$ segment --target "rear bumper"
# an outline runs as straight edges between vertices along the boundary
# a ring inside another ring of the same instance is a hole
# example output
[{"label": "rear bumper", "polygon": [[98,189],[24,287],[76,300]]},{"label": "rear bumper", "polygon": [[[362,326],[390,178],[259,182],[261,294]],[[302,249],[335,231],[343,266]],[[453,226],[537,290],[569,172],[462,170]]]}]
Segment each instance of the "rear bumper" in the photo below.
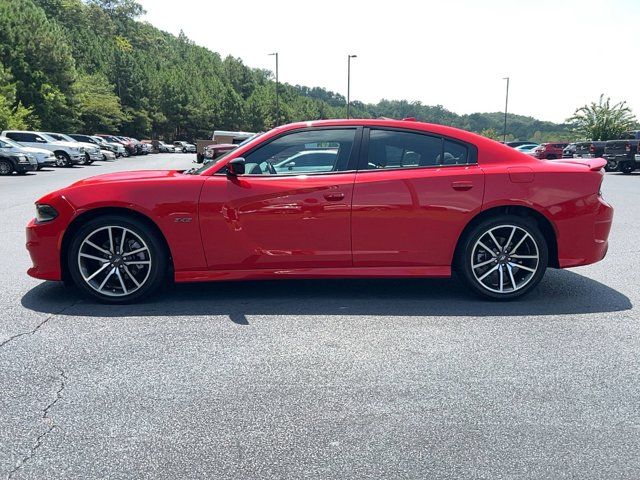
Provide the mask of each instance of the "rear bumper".
[{"label": "rear bumper", "polygon": [[598,195],[597,203],[593,205],[594,209],[591,215],[578,217],[579,221],[571,227],[571,231],[559,232],[558,236],[559,264],[560,268],[565,268],[592,264],[604,259],[608,250],[608,239],[612,224],[614,209]]}]

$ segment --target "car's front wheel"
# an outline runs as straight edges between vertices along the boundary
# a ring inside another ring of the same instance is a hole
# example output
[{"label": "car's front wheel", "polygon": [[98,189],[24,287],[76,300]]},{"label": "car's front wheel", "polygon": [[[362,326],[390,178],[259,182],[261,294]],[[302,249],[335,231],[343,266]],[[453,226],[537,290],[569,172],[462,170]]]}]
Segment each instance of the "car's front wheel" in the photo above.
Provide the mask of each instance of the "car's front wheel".
[{"label": "car's front wheel", "polygon": [[534,220],[510,215],[504,215],[496,218],[484,220],[473,228],[463,239],[457,260],[457,270],[465,284],[476,293],[492,299],[507,300],[522,296],[531,291],[543,277],[548,264],[548,246]]},{"label": "car's front wheel", "polygon": [[140,298],[158,289],[166,276],[168,260],[163,243],[154,230],[139,220],[119,215],[106,215],[89,221],[78,230],[71,241],[67,257],[69,272],[75,284],[86,294],[108,303],[126,303]]},{"label": "car's front wheel", "polygon": [[55,153],[56,163],[55,161],[56,166],[61,167],[71,167],[72,163],[70,158],[68,154],[64,152],[57,152]]},{"label": "car's front wheel", "polygon": [[620,169],[623,174],[628,174],[632,173],[635,169],[635,166],[630,162],[625,162],[620,165]]},{"label": "car's front wheel", "polygon": [[10,161],[2,159],[0,159],[0,176],[4,176],[9,175],[13,172],[13,166]]}]

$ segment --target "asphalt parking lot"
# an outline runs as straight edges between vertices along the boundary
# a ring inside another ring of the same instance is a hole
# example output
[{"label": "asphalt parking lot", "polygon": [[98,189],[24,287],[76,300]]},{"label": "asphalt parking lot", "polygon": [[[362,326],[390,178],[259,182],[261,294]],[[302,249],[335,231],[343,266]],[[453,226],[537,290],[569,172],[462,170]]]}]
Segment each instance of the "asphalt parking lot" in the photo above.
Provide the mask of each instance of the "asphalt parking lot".
[{"label": "asphalt parking lot", "polygon": [[24,246],[24,226],[33,215],[33,201],[49,191],[94,174],[129,169],[190,167],[194,155],[162,154],[0,179],[3,208],[0,232],[0,475],[9,478],[121,479],[142,478],[295,478],[340,479],[348,478],[635,479],[640,478],[640,254],[640,175],[607,174],[602,192],[616,210],[608,257],[600,264],[564,271],[550,270],[538,289],[525,299],[503,305],[473,298],[456,280],[278,281],[180,285],[151,300],[131,306],[97,305],[57,283],[36,281],[25,274],[30,262]]}]

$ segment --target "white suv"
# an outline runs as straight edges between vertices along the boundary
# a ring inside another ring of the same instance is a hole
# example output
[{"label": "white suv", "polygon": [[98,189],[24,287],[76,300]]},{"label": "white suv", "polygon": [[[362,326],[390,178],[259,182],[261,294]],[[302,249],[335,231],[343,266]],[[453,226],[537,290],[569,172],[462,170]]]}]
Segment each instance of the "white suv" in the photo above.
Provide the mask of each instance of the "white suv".
[{"label": "white suv", "polygon": [[69,136],[61,133],[44,132],[44,134],[54,138],[59,141],[73,143],[77,144],[85,149],[85,160],[81,163],[84,165],[90,165],[94,161],[103,159],[99,147],[98,147],[92,143],[84,142],[80,141]]},{"label": "white suv", "polygon": [[86,160],[84,148],[77,143],[59,141],[43,133],[27,131],[16,131],[12,130],[0,132],[0,137],[5,137],[10,139],[25,147],[32,147],[45,149],[54,153],[56,160],[56,166],[65,167],[70,167],[74,164],[79,164]]}]

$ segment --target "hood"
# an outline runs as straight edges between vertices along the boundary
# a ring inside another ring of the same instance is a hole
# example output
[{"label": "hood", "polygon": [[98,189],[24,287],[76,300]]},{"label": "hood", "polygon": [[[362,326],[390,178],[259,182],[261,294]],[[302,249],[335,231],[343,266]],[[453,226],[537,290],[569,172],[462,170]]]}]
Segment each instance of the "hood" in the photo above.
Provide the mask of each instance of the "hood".
[{"label": "hood", "polygon": [[41,155],[45,155],[49,156],[54,154],[49,150],[40,148],[32,147],[21,147],[20,150],[21,152]]},{"label": "hood", "polygon": [[77,142],[60,141],[57,141],[53,142],[48,142],[52,145],[58,145],[63,146],[69,148],[73,148],[77,149],[82,148],[82,145]]},{"label": "hood", "polygon": [[102,183],[108,183],[134,181],[139,181],[170,177],[174,177],[178,175],[182,175],[178,170],[142,170],[140,171],[134,171],[122,172],[99,175],[81,180],[72,184],[71,187],[92,185]]}]

